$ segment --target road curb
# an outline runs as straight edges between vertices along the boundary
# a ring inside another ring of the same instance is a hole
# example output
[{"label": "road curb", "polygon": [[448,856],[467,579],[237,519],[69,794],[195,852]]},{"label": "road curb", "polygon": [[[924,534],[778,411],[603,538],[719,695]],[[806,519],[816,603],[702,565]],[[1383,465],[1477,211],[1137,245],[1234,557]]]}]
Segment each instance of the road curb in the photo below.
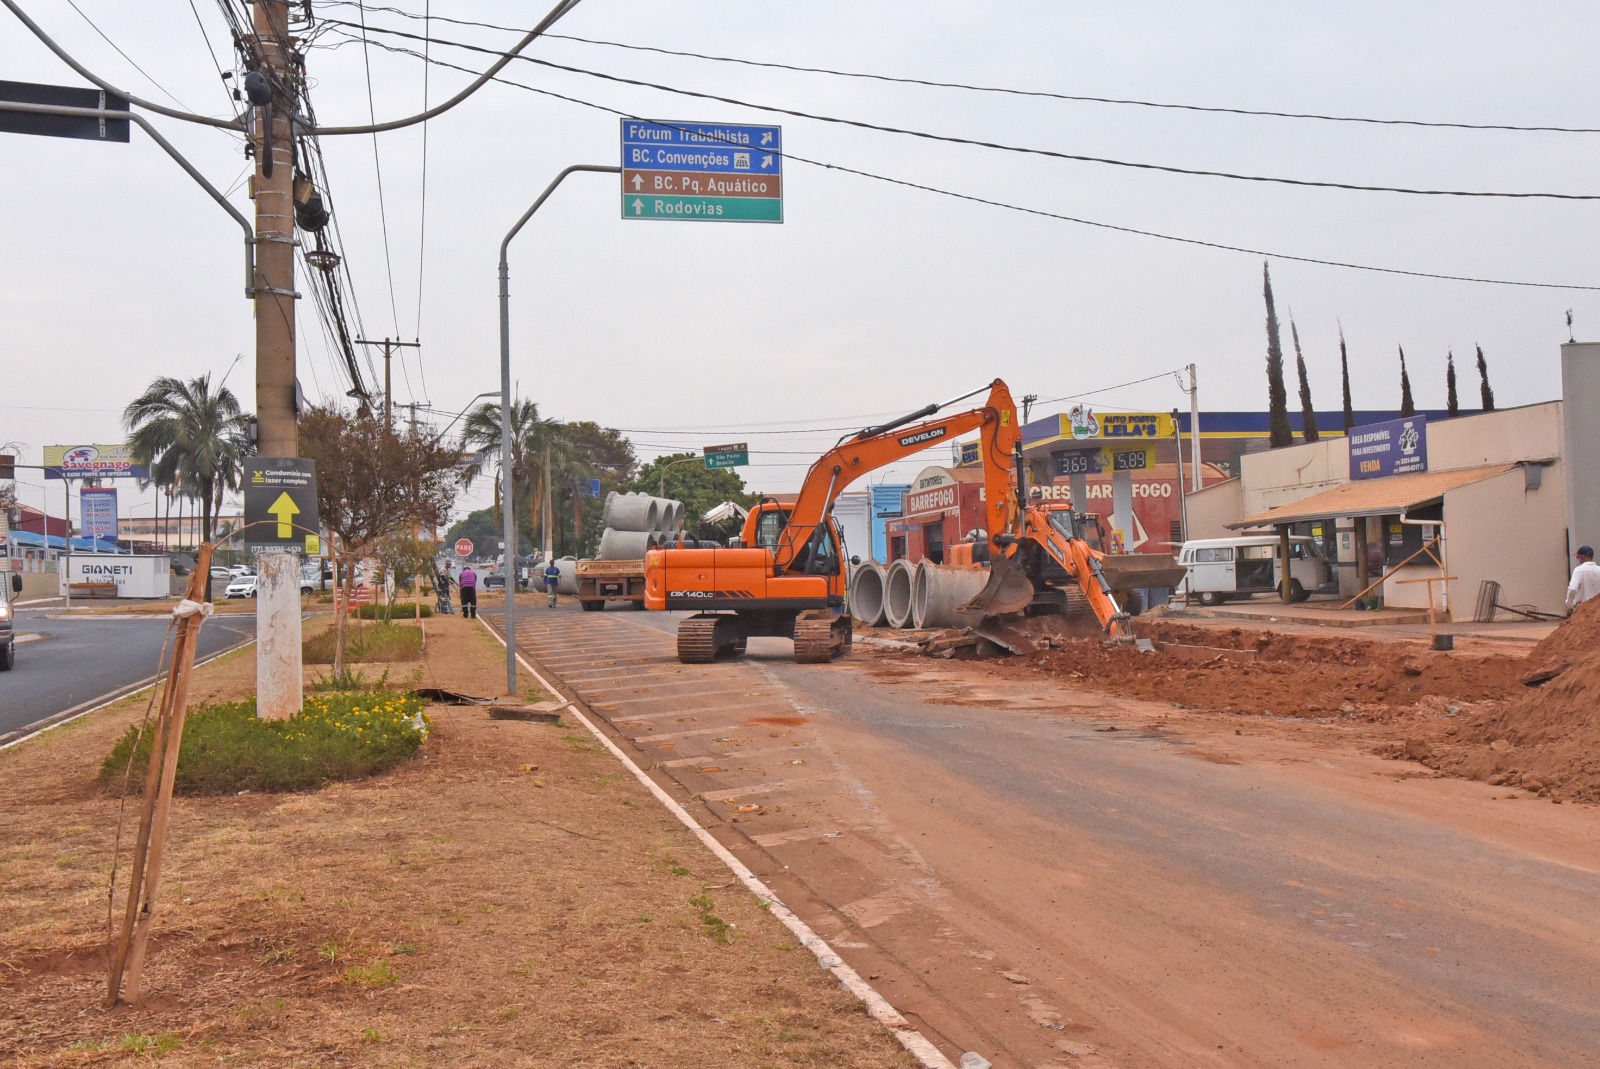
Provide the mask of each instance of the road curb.
[{"label": "road curb", "polygon": [[[817,959],[819,965],[832,973],[839,984],[862,1002],[870,1016],[891,1031],[901,1046],[914,1056],[924,1069],[956,1069],[956,1065],[902,1016],[887,999],[856,972],[827,943],[785,905],[776,894],[673,799],[591,720],[576,701],[561,696],[561,692],[517,650],[516,660],[586,728],[641,784],[712,852],[748,890],[767,903],[769,909]],[[505,646],[505,637],[480,617],[479,623]]]},{"label": "road curb", "polygon": [[[114,692],[109,692],[61,712],[8,733],[0,733],[0,752],[19,745],[57,727],[90,714],[133,695],[140,693],[153,687],[162,677],[162,672]],[[250,638],[239,644],[217,652],[195,663],[197,668],[220,657],[253,644],[256,639]]]}]

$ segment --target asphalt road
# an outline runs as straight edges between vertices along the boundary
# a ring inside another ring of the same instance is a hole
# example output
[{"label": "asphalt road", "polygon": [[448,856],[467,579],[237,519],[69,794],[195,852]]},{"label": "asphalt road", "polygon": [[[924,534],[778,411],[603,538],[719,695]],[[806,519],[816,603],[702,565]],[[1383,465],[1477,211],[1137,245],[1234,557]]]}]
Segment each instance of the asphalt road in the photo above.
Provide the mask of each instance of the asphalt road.
[{"label": "asphalt road", "polygon": [[705,807],[706,824],[947,1053],[975,1048],[1000,1067],[1058,1065],[1151,1069],[1173,1066],[1485,1069],[1589,1065],[1600,1046],[1599,868],[1592,862],[1600,823],[1590,811],[1500,800],[1483,784],[1418,781],[1401,766],[1297,743],[1274,748],[1231,732],[1206,736],[1151,725],[1161,709],[1073,690],[1058,681],[1000,688],[951,664],[856,659],[830,666],[795,666],[785,641],[752,640],[748,658],[701,667],[675,664],[668,614],[568,612],[519,614],[519,643],[567,681],[656,774]]},{"label": "asphalt road", "polygon": [[[160,615],[118,618],[87,616],[61,618],[59,607],[19,610],[15,625],[19,636],[40,636],[17,645],[15,669],[0,675],[0,741],[43,720],[142,683],[153,677],[167,632],[168,618]],[[201,628],[198,657],[203,658],[231,648],[254,637],[255,617],[251,616],[215,616]]]}]

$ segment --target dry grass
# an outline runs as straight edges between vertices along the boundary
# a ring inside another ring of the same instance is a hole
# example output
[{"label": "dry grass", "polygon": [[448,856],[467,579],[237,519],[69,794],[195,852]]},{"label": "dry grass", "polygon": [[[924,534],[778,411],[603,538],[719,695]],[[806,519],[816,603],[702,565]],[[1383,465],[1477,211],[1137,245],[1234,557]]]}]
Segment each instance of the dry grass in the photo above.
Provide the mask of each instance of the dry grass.
[{"label": "dry grass", "polygon": [[[161,1065],[627,1066],[906,1066],[912,1062],[751,896],[584,733],[565,727],[488,720],[482,709],[434,707],[435,730],[422,758],[385,777],[300,795],[178,799],[142,1007],[103,1010],[105,891],[118,806],[92,782],[97,761],[137,711],[126,703],[0,755],[0,1051],[20,1066]],[[429,684],[493,694],[501,650],[474,625],[457,617],[429,622],[429,660],[415,669]],[[247,687],[254,656],[248,651],[206,666],[196,692]]]}]

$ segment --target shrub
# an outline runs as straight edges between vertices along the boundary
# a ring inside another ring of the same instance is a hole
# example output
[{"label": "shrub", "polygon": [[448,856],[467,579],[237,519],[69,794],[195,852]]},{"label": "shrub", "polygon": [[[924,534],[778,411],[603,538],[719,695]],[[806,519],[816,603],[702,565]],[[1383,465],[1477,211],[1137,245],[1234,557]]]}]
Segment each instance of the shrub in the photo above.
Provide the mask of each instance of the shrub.
[{"label": "shrub", "polygon": [[430,618],[433,614],[432,606],[424,603],[419,606],[408,603],[397,602],[392,608],[385,604],[369,604],[355,606],[355,616],[363,620],[402,621],[416,618],[418,607],[422,619]]},{"label": "shrub", "polygon": [[[174,790],[182,794],[236,793],[243,790],[288,791],[315,788],[331,782],[359,779],[386,771],[417,752],[428,731],[422,698],[393,692],[315,693],[307,696],[300,714],[288,720],[258,720],[254,700],[201,706],[191,711],[186,719]],[[141,733],[135,724],[117,742],[101,766],[101,781],[119,788],[132,757],[130,783],[135,789],[142,785],[152,743],[152,732]]]},{"label": "shrub", "polygon": [[[422,648],[422,635],[419,629],[401,624],[380,623],[374,626],[351,629],[347,635],[346,662],[385,662],[420,660]],[[303,641],[303,662],[309,664],[333,664],[336,636],[333,628],[329,629]]]}]

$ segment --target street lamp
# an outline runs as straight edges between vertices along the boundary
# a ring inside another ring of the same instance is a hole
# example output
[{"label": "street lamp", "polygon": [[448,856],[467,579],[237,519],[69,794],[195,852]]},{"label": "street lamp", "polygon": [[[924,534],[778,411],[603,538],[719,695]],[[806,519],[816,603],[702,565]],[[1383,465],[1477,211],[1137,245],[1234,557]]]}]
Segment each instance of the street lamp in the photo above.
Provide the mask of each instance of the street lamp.
[{"label": "street lamp", "polygon": [[660,474],[660,481],[657,496],[665,498],[665,483],[666,473],[670,468],[684,463],[701,462],[703,458],[695,456],[689,456],[668,462],[661,467]]},{"label": "street lamp", "polygon": [[509,286],[508,247],[514,237],[568,175],[579,171],[618,174],[622,171],[619,166],[591,165],[572,165],[561,171],[538,198],[507,233],[500,244],[499,275],[500,353],[501,359],[501,484],[505,559],[512,570],[505,584],[505,625],[507,694],[516,696],[515,578],[516,528],[510,458],[512,454],[509,319]]}]

